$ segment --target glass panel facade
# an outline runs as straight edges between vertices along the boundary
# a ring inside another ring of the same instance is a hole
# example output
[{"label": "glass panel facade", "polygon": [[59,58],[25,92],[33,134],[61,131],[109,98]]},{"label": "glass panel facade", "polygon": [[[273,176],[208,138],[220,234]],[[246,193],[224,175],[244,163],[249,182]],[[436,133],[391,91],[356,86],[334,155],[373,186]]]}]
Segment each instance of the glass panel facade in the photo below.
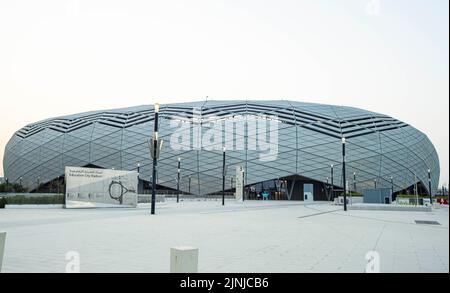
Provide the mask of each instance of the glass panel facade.
[{"label": "glass panel facade", "polygon": [[[391,175],[394,179],[394,191],[402,190],[414,184],[415,178],[428,189],[428,169],[430,169],[433,193],[437,188],[439,177],[439,160],[434,147],[426,135],[409,125],[386,115],[355,108],[288,101],[248,101],[206,101],[161,105],[160,116],[160,137],[165,140],[158,167],[158,185],[176,189],[177,158],[181,157],[181,190],[197,195],[204,195],[220,191],[222,187],[222,146],[227,145],[226,162],[228,171],[226,177],[226,189],[231,188],[236,166],[243,166],[245,170],[245,184],[250,185],[262,182],[273,182],[274,179],[297,175],[324,183],[330,176],[330,165],[334,164],[334,185],[343,186],[341,170],[341,136],[347,137],[347,173],[351,182],[355,172],[357,190],[372,186],[375,179],[380,187],[391,187]],[[27,125],[15,133],[6,146],[3,160],[5,176],[12,182],[20,182],[30,189],[64,175],[64,166],[92,166],[130,170],[136,170],[140,164],[140,180],[150,181],[152,165],[147,141],[152,137],[153,121],[153,106],[141,106],[114,110],[96,111],[49,119]],[[174,148],[171,142],[175,129],[171,126],[172,120],[182,121],[191,134],[201,128],[202,134],[211,129],[210,121],[229,121],[239,116],[247,122],[246,126],[236,124],[220,130],[220,137],[210,140],[209,149],[194,150],[194,136],[188,134],[188,141],[183,141],[183,148]],[[254,148],[257,141],[267,140],[276,137],[276,159],[264,160],[271,153]],[[268,120],[265,129],[249,127],[253,120],[262,115]],[[274,187],[258,184],[257,189],[271,189]],[[277,124],[276,129],[271,128],[269,117]]]}]

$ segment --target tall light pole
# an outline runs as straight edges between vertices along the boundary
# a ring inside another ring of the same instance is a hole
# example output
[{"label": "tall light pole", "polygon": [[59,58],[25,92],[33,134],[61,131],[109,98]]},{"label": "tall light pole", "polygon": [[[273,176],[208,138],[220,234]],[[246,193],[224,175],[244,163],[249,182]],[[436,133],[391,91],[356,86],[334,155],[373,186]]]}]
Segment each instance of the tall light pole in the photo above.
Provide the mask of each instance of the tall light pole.
[{"label": "tall light pole", "polygon": [[159,147],[158,138],[158,125],[159,109],[159,105],[157,102],[154,106],[154,126],[152,143],[153,147],[152,152],[153,161],[152,172],[152,193],[151,210],[151,214],[155,214],[156,191],[156,175],[157,159],[158,145]]},{"label": "tall light pole", "polygon": [[356,172],[354,172],[353,175],[353,187],[355,194],[356,192]]},{"label": "tall light pole", "polygon": [[377,186],[377,179],[374,179],[374,187],[376,190]]},{"label": "tall light pole", "polygon": [[345,149],[346,141],[345,137],[342,137],[342,169],[343,183],[344,201],[344,211],[347,211],[347,203],[346,192],[347,194],[346,185],[346,165],[345,167],[346,162],[346,158]]},{"label": "tall light pole", "polygon": [[139,195],[140,189],[140,165],[141,167],[140,163],[137,163],[137,172],[138,188],[137,192]]},{"label": "tall light pole", "polygon": [[37,179],[37,187],[36,192],[38,193],[39,192],[40,180],[40,176],[38,176]]},{"label": "tall light pole", "polygon": [[394,185],[393,176],[390,177],[391,183],[391,192],[393,196],[394,193]]},{"label": "tall light pole", "polygon": [[66,208],[67,201],[66,203],[66,197],[64,187],[62,191],[61,189],[61,185],[63,184],[64,184],[64,177],[65,178],[63,175],[62,179],[63,183],[62,184],[61,183],[61,176],[58,176],[58,194],[62,193],[63,201],[63,207]]},{"label": "tall light pole", "polygon": [[179,156],[178,160],[177,175],[177,203],[179,202],[180,186],[180,180],[181,164],[181,159]]},{"label": "tall light pole", "polygon": [[191,176],[189,176],[188,183],[188,193],[191,194]]},{"label": "tall light pole", "polygon": [[244,190],[243,193],[242,197],[242,201],[245,201],[245,197],[247,192],[246,183],[245,185],[246,181],[246,178],[245,169],[242,173],[242,185]]},{"label": "tall light pole", "polygon": [[331,164],[331,199],[334,200],[334,166],[335,165]]},{"label": "tall light pole", "polygon": [[226,166],[225,160],[226,158],[226,147],[223,147],[223,153],[222,176],[222,204],[224,207],[225,201],[225,183],[226,169],[225,165]]},{"label": "tall light pole", "polygon": [[414,194],[416,197],[416,205],[420,204],[419,203],[418,198],[417,181],[417,177],[415,173],[414,175]]},{"label": "tall light pole", "polygon": [[430,205],[434,204],[433,203],[432,195],[431,184],[431,169],[428,169],[428,185],[429,189],[430,201]]}]

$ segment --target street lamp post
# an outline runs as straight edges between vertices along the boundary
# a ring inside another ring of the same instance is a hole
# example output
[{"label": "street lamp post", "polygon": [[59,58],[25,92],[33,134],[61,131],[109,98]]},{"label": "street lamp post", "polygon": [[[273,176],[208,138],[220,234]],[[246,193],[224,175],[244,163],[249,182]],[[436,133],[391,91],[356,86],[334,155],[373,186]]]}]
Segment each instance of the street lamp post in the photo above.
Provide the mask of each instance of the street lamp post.
[{"label": "street lamp post", "polygon": [[178,160],[177,175],[177,203],[179,202],[180,188],[180,180],[181,164],[181,159],[179,156]]},{"label": "street lamp post", "polygon": [[353,187],[355,194],[356,192],[356,172],[354,172],[353,175]]},{"label": "street lamp post", "polygon": [[191,178],[189,175],[188,184],[188,193],[191,194]]},{"label": "street lamp post", "polygon": [[391,183],[391,192],[393,196],[394,193],[394,185],[393,176],[390,177]]},{"label": "street lamp post", "polygon": [[431,184],[431,169],[428,169],[428,185],[429,189],[430,201],[430,205],[434,204],[433,203],[432,195]]},{"label": "street lamp post", "polygon": [[374,179],[374,187],[376,190],[377,186],[377,179]]},{"label": "street lamp post", "polygon": [[331,199],[334,200],[334,166],[335,165],[331,164]]},{"label": "street lamp post", "polygon": [[63,176],[62,177],[62,191],[65,197],[66,190],[66,186],[65,179],[67,177]]},{"label": "street lamp post", "polygon": [[417,178],[416,174],[414,174],[414,194],[416,198],[416,205],[420,204],[419,203],[418,197],[418,193]]},{"label": "street lamp post", "polygon": [[140,190],[140,181],[139,183],[140,179],[140,163],[137,163],[137,173],[138,185],[138,189],[137,193],[139,194]]},{"label": "street lamp post", "polygon": [[156,173],[157,161],[158,139],[158,125],[159,109],[159,105],[157,102],[154,106],[154,122],[153,139],[152,144],[153,142],[153,156],[152,177],[152,193],[151,210],[151,214],[155,214],[156,191]]},{"label": "street lamp post", "polygon": [[242,184],[244,191],[242,197],[242,201],[245,201],[245,197],[247,193],[248,188],[247,190],[246,185],[246,178],[245,169],[242,173]]},{"label": "street lamp post", "polygon": [[37,179],[37,185],[36,192],[38,193],[39,192],[40,182],[40,176],[38,176]]},{"label": "street lamp post", "polygon": [[346,160],[345,147],[346,141],[345,137],[342,137],[342,169],[343,183],[344,201],[344,211],[347,211],[347,203],[346,192],[347,194],[346,185],[346,168],[345,163],[346,165]]},{"label": "street lamp post", "polygon": [[226,157],[226,147],[223,147],[223,156],[222,173],[222,204],[224,207],[225,201],[225,179],[226,171],[225,167],[226,165],[225,161]]}]

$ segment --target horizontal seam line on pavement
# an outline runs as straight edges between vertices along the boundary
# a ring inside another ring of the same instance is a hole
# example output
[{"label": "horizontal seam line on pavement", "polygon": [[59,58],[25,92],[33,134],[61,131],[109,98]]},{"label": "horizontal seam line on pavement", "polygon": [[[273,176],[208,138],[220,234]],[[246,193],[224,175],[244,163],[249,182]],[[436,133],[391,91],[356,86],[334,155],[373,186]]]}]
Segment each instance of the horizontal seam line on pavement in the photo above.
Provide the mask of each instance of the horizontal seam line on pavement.
[{"label": "horizontal seam line on pavement", "polygon": [[293,204],[291,205],[275,205],[269,206],[253,207],[238,209],[226,210],[222,210],[207,212],[200,212],[200,214],[212,214],[221,213],[234,212],[238,212],[243,211],[243,212],[247,211],[262,210],[273,208],[283,208],[295,206],[300,206],[304,204]]},{"label": "horizontal seam line on pavement", "polygon": [[298,217],[299,219],[304,218],[316,216],[335,212],[338,211],[342,210],[341,209],[337,209],[335,210],[334,210],[322,212],[317,213],[303,216]]}]

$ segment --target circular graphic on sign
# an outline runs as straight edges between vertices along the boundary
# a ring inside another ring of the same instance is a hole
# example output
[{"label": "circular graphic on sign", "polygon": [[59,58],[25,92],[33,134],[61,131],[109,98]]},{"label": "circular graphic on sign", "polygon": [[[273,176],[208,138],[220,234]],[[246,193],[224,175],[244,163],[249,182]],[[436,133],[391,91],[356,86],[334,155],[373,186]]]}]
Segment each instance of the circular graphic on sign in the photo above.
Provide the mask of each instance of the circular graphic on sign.
[{"label": "circular graphic on sign", "polygon": [[126,188],[120,180],[118,181],[114,180],[110,182],[109,189],[109,194],[112,199],[119,201],[120,204],[124,203],[123,202],[123,197],[126,193],[131,192],[136,192],[133,190],[129,190],[131,189]]}]

